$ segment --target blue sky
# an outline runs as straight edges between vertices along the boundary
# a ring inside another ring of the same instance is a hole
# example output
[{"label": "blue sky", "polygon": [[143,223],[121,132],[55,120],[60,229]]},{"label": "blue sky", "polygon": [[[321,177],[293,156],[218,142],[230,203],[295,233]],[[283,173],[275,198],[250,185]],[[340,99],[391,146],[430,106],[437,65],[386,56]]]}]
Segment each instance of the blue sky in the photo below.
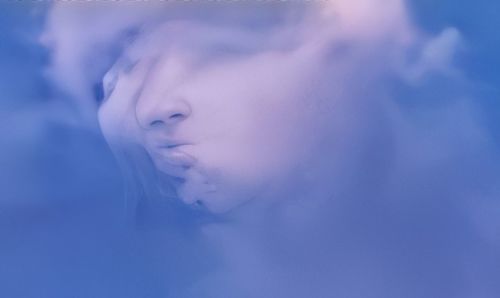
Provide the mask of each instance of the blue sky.
[{"label": "blue sky", "polygon": [[500,10],[499,4],[489,0],[473,1],[440,1],[438,2],[426,0],[422,1],[410,1],[414,17],[421,27],[430,32],[437,32],[447,26],[453,26],[459,29],[464,35],[467,43],[465,49],[458,62],[472,80],[480,85],[479,89],[482,93],[481,103],[485,108],[485,120],[498,140],[499,123],[498,88],[500,81],[500,76],[497,67],[500,63],[500,58],[497,53],[500,46],[500,38],[497,32]]}]

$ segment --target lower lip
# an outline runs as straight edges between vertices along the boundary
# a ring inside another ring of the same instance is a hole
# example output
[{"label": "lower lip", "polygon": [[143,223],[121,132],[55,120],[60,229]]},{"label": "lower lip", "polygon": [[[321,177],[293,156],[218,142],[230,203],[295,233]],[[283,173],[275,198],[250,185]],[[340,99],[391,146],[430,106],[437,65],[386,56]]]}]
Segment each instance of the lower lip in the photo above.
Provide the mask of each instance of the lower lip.
[{"label": "lower lip", "polygon": [[184,152],[181,148],[181,146],[180,146],[172,148],[166,149],[162,152],[162,156],[168,164],[175,166],[189,167],[189,166],[193,165],[196,160],[190,155]]},{"label": "lower lip", "polygon": [[184,151],[188,145],[183,145],[170,148],[161,147],[151,152],[151,155],[157,168],[162,172],[168,175],[176,177],[182,177],[185,175],[185,171],[193,166],[196,162],[195,158]]}]

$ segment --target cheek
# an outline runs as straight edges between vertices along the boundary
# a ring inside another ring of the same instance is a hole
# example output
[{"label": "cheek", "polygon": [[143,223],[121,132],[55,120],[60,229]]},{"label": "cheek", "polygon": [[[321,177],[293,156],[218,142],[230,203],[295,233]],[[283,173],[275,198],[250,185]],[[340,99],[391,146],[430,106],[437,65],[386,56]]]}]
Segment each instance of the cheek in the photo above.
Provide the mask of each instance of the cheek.
[{"label": "cheek", "polygon": [[314,116],[312,112],[311,103],[304,99],[304,76],[296,70],[287,71],[291,74],[278,80],[266,66],[265,70],[242,69],[238,71],[227,68],[222,72],[204,76],[185,89],[193,107],[193,114],[183,125],[187,134],[196,138],[198,144],[193,150],[201,165],[218,173],[209,175],[218,178],[218,183],[223,186],[218,192],[224,197],[221,193],[234,193],[236,198],[239,190],[246,189],[245,193],[256,193],[268,184],[289,174],[303,161],[310,148]]},{"label": "cheek", "polygon": [[217,192],[208,196],[204,202],[212,212],[224,212],[249,200],[261,197],[280,180],[290,175],[296,168],[297,164],[303,160],[298,132],[293,129],[294,123],[286,122],[281,118],[282,122],[276,123],[277,114],[270,117],[260,113],[259,116],[241,115],[238,125],[221,127],[220,138],[209,141],[200,146],[199,160],[207,169],[208,176],[213,184],[217,186]]},{"label": "cheek", "polygon": [[113,90],[109,97],[101,106],[98,113],[99,123],[104,134],[107,139],[118,139],[136,143],[140,141],[141,131],[136,118],[136,107],[138,98],[136,96],[143,85],[150,64],[147,60],[139,63],[131,73],[120,73]]},{"label": "cheek", "polygon": [[[304,129],[305,124],[298,121],[297,113],[291,111],[287,105],[280,104],[272,105],[268,102],[264,105],[256,105],[252,100],[246,101],[239,100],[237,104],[225,104],[225,109],[217,113],[207,113],[197,119],[193,117],[193,121],[199,129],[197,135],[202,138],[196,154],[200,161],[208,167],[220,170],[223,181],[227,181],[229,185],[262,185],[290,170],[300,159],[304,146],[302,142],[304,138]],[[204,111],[210,110],[207,107]]]},{"label": "cheek", "polygon": [[98,115],[99,124],[102,132],[105,137],[108,141],[120,137],[120,132],[123,125],[123,121],[124,117],[123,111],[119,111],[118,107],[117,107],[110,102],[106,102],[99,108]]},{"label": "cheek", "polygon": [[135,119],[135,115],[133,112],[133,106],[118,102],[109,101],[105,103],[99,108],[98,117],[100,127],[104,136],[109,142],[120,141],[124,141],[134,143],[140,142],[140,133],[139,128]]},{"label": "cheek", "polygon": [[[265,82],[256,82],[256,86],[248,84],[249,80],[242,84],[233,84],[230,90],[221,85],[220,92],[208,97],[209,91],[191,96],[199,101],[193,101],[193,114],[189,124],[190,135],[196,135],[200,143],[198,155],[200,159],[212,165],[236,171],[244,171],[247,176],[263,176],[267,173],[271,175],[297,161],[307,145],[307,139],[311,134],[311,128],[313,116],[308,102],[297,96],[297,90],[291,91],[292,87],[277,89]],[[200,86],[190,90],[204,90]]]}]

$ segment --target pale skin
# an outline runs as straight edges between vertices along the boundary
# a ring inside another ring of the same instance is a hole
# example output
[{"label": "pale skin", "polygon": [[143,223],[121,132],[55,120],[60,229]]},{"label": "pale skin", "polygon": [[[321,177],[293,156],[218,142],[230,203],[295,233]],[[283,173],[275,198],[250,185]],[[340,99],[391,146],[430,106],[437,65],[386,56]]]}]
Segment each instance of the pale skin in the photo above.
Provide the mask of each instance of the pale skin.
[{"label": "pale skin", "polygon": [[[112,143],[130,142],[141,145],[149,155],[160,175],[169,179],[175,184],[178,197],[187,204],[196,204],[216,213],[223,213],[243,205],[257,198],[272,201],[277,197],[283,196],[292,189],[294,183],[304,183],[314,170],[304,171],[304,165],[315,159],[315,150],[320,141],[324,147],[324,120],[329,117],[324,97],[315,98],[318,87],[324,80],[322,76],[326,61],[321,46],[313,47],[306,43],[302,46],[284,50],[271,50],[225,56],[221,59],[203,59],[203,53],[172,41],[160,54],[149,55],[146,51],[130,68],[119,70],[112,80],[113,89],[99,111],[100,124],[107,139]],[[219,40],[215,39],[212,45],[217,47]]]}]

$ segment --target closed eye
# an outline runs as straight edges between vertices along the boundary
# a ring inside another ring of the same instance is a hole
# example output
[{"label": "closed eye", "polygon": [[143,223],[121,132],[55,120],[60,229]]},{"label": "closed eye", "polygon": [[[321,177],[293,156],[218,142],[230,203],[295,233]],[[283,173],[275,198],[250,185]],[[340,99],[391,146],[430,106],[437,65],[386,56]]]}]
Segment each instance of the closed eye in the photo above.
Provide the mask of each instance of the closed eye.
[{"label": "closed eye", "polygon": [[115,87],[118,80],[118,74],[113,71],[113,72],[107,74],[103,80],[103,86],[104,94],[105,98],[108,98],[114,90]]},{"label": "closed eye", "polygon": [[135,68],[138,63],[138,60],[133,60],[126,58],[122,58],[105,74],[101,82],[94,84],[94,94],[97,101],[100,104],[107,100],[113,92],[116,86],[117,82],[119,78],[119,73],[122,72],[126,74],[132,72]]}]

